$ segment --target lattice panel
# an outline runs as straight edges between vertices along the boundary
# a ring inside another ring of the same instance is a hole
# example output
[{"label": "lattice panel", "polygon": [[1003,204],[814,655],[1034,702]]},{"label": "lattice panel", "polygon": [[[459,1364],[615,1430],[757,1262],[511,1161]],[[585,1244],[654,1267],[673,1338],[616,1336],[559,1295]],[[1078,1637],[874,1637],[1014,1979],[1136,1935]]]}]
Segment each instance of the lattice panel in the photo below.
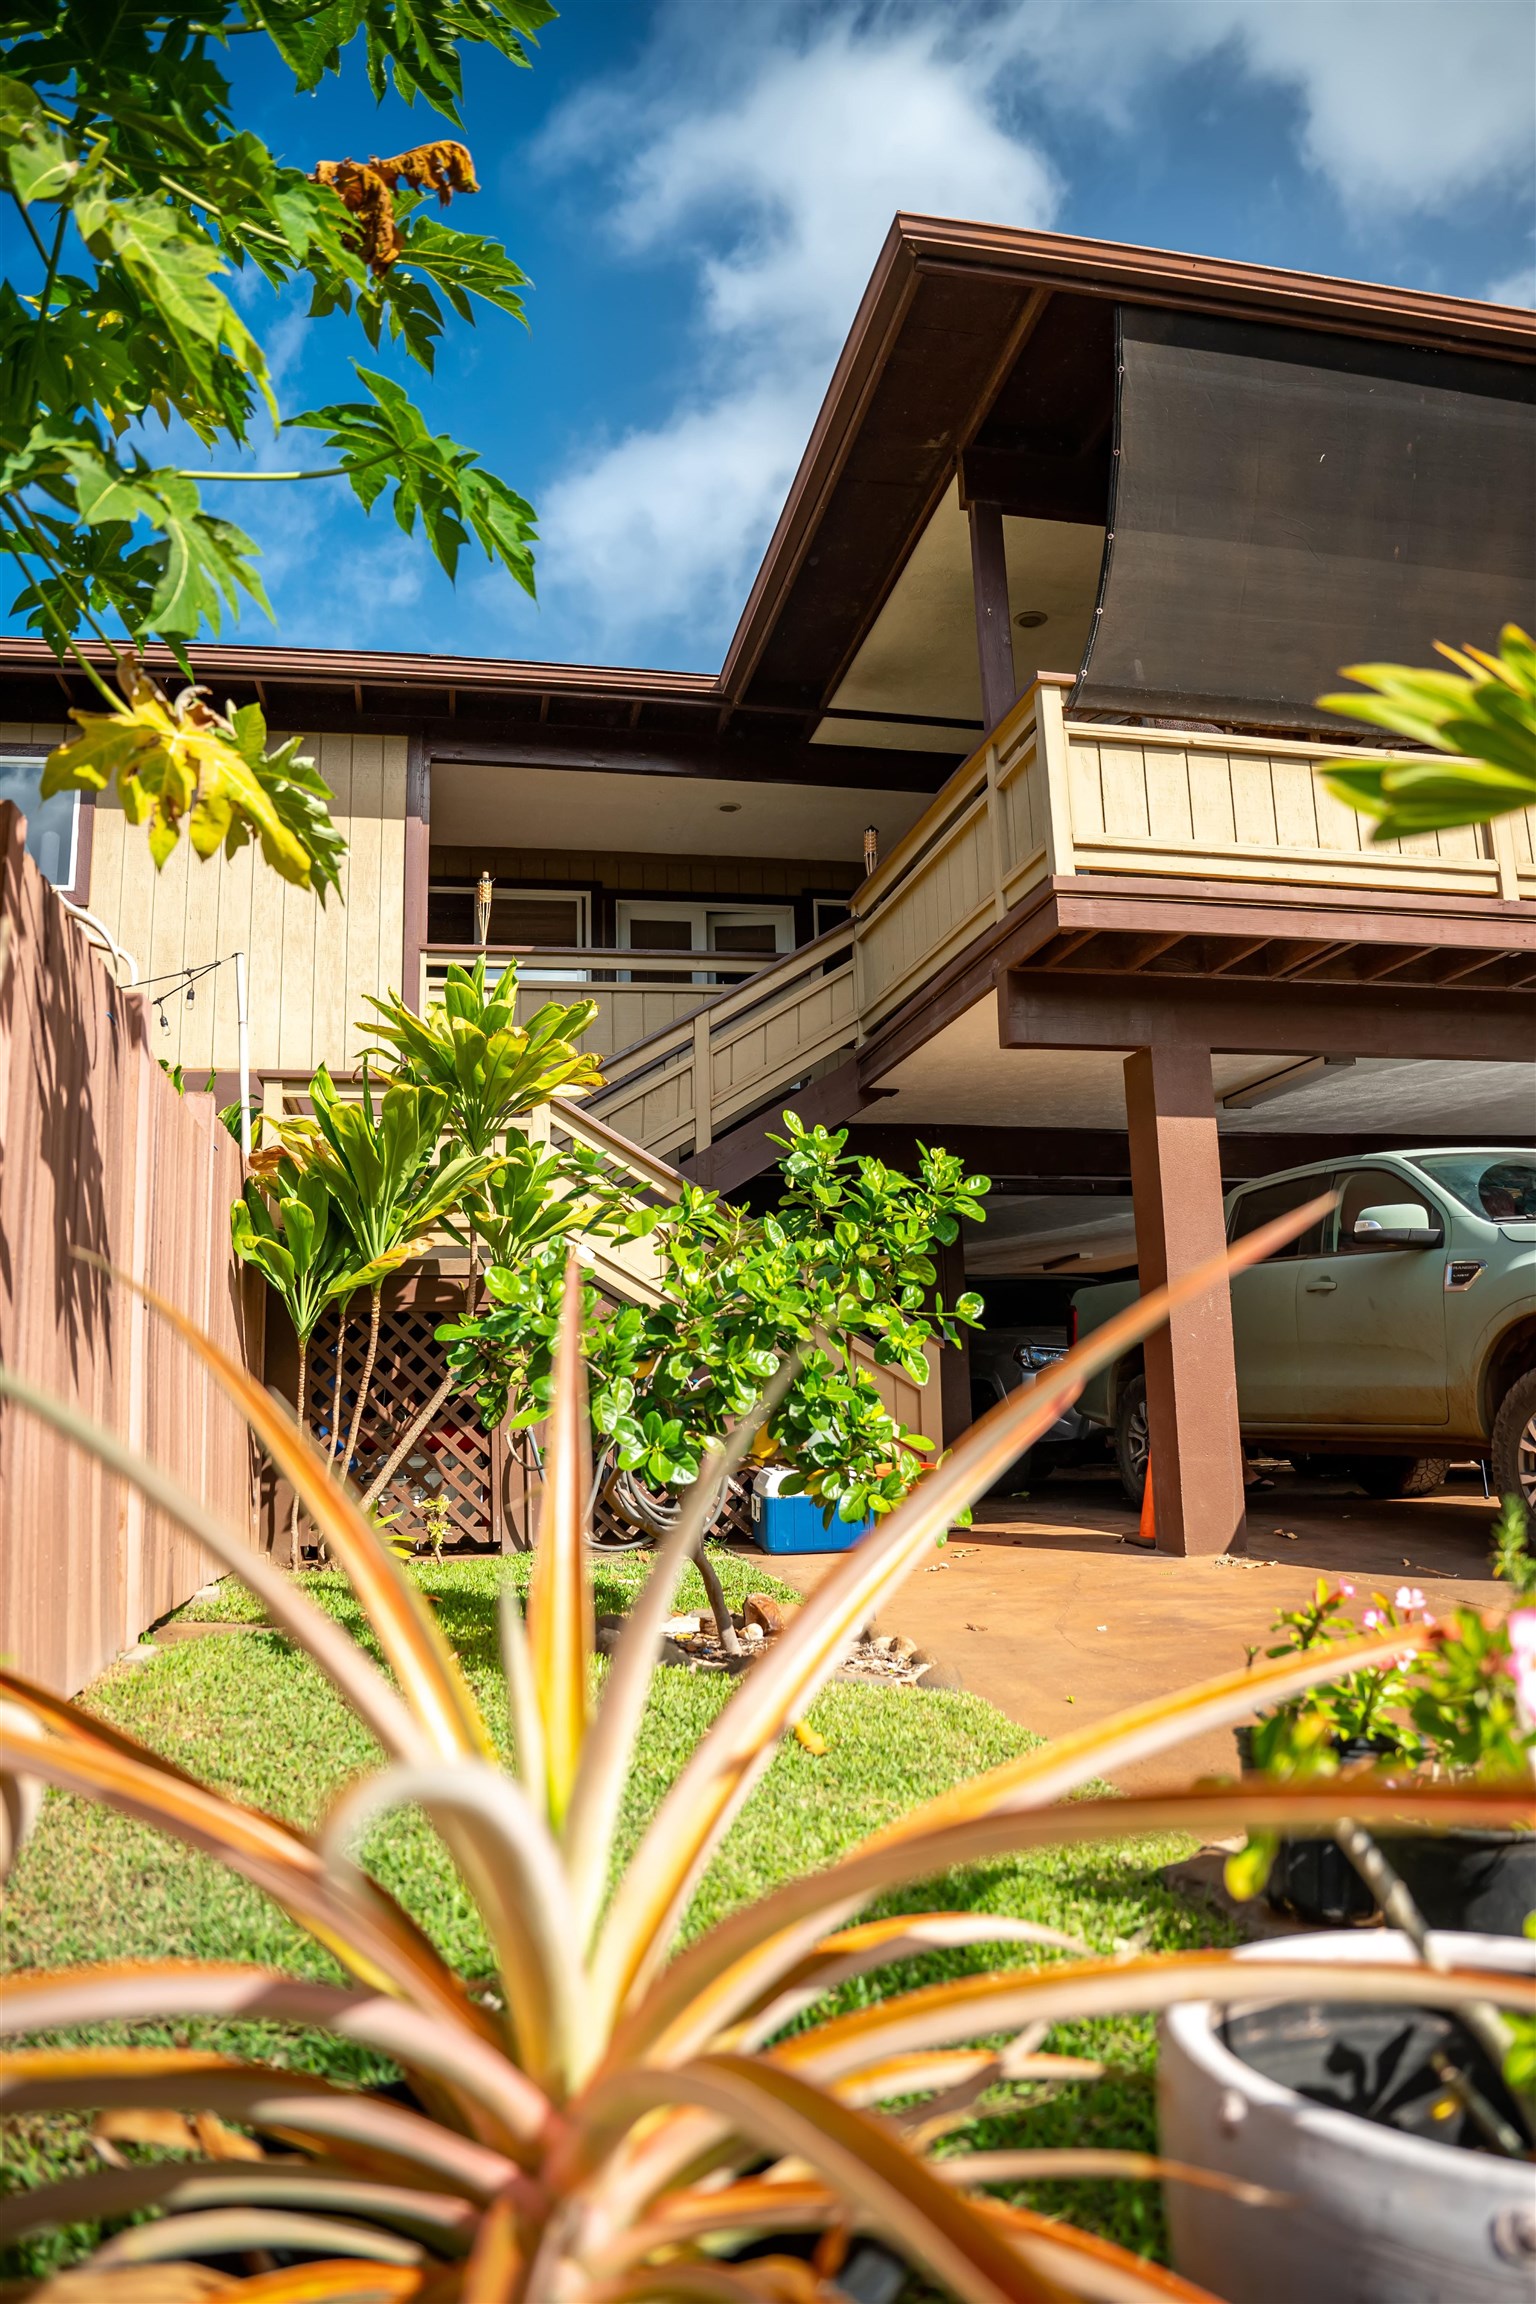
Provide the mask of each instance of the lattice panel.
[{"label": "lattice panel", "polygon": [[[710,1532],[711,1541],[734,1544],[752,1542],[751,1497],[749,1490],[734,1477],[729,1483],[725,1505]],[[604,1495],[599,1495],[594,1508],[594,1528],[598,1538],[613,1541],[633,1540],[634,1530],[631,1524]]]},{"label": "lattice panel", "polygon": [[[492,1440],[479,1424],[472,1398],[449,1398],[384,1491],[380,1508],[398,1514],[390,1533],[425,1542],[432,1530],[424,1509],[438,1497],[447,1502],[451,1523],[444,1537],[449,1548],[463,1541],[482,1546],[492,1541]],[[351,1474],[356,1485],[365,1490],[413,1416],[441,1380],[446,1366],[445,1351],[433,1335],[443,1313],[385,1306],[368,1401]],[[309,1360],[309,1413],[312,1432],[328,1447],[336,1385],[337,1314],[333,1308],[323,1317],[311,1342]],[[343,1445],[353,1416],[367,1348],[366,1299],[360,1299],[343,1347],[340,1384]]]}]

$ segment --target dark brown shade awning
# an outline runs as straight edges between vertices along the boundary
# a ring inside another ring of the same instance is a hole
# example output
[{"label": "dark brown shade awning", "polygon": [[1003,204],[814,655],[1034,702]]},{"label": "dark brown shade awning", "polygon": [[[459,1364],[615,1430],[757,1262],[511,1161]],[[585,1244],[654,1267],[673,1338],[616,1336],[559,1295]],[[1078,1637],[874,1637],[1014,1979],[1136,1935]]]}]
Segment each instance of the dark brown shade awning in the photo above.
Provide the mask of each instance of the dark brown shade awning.
[{"label": "dark brown shade awning", "polygon": [[1434,641],[1492,643],[1505,621],[1536,625],[1536,377],[1528,367],[1158,308],[1121,307],[1114,495],[1101,601],[1074,705],[1101,713],[1208,718],[1227,724],[1330,726],[1313,702],[1350,662],[1430,662]]}]

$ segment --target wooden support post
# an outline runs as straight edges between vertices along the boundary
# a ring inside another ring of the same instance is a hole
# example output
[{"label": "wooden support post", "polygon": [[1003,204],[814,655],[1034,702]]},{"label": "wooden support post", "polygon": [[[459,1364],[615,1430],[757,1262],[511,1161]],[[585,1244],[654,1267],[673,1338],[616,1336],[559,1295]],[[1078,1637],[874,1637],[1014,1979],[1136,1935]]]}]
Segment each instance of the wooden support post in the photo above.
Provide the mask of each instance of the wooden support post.
[{"label": "wooden support post", "polygon": [[972,503],[969,514],[974,599],[982,695],[982,714],[988,732],[998,725],[1014,703],[1017,697],[1002,515],[998,504]]},{"label": "wooden support post", "polygon": [[[1221,1286],[1182,1308],[1145,1342],[1150,1450],[1156,1476],[1157,1549],[1182,1554],[1224,1553],[1244,1527],[1243,1463],[1238,1418],[1230,1292]],[[1141,1287],[1145,1294],[1220,1251],[1224,1238],[1222,1187],[1210,1051],[1186,1043],[1137,1049],[1125,1062],[1129,1148]]]},{"label": "wooden support post", "polygon": [[430,842],[430,762],[424,738],[413,736],[408,741],[404,851],[403,940],[401,997],[409,1008],[421,1010],[421,953],[428,940],[428,910]]}]

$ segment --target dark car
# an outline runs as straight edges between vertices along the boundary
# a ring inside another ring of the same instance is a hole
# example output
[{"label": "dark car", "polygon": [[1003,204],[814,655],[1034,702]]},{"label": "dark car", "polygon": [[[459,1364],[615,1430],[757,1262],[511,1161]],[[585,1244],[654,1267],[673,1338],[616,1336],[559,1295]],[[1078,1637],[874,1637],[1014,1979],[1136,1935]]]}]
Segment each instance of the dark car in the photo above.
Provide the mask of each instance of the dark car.
[{"label": "dark car", "polygon": [[[1065,1327],[1035,1326],[1024,1328],[992,1328],[973,1335],[970,1341],[971,1414],[977,1419],[1019,1386],[1033,1384],[1039,1374],[1063,1358],[1069,1346]],[[1075,1407],[1067,1409],[1029,1450],[1016,1459],[994,1486],[993,1492],[1006,1494],[1041,1481],[1058,1468],[1110,1460],[1109,1435],[1085,1420]]]}]

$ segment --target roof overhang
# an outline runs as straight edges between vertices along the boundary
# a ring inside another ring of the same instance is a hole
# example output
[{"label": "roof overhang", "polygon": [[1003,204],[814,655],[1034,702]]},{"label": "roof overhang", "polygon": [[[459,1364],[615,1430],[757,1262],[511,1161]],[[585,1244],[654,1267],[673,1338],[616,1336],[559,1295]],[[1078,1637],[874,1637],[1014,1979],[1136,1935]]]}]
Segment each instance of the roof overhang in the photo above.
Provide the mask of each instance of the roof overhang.
[{"label": "roof overhang", "polygon": [[738,703],[814,712],[829,702],[1053,298],[1062,296],[1166,306],[1506,360],[1536,361],[1536,313],[1422,292],[1118,244],[899,214],[883,247],[727,655],[721,685]]}]

